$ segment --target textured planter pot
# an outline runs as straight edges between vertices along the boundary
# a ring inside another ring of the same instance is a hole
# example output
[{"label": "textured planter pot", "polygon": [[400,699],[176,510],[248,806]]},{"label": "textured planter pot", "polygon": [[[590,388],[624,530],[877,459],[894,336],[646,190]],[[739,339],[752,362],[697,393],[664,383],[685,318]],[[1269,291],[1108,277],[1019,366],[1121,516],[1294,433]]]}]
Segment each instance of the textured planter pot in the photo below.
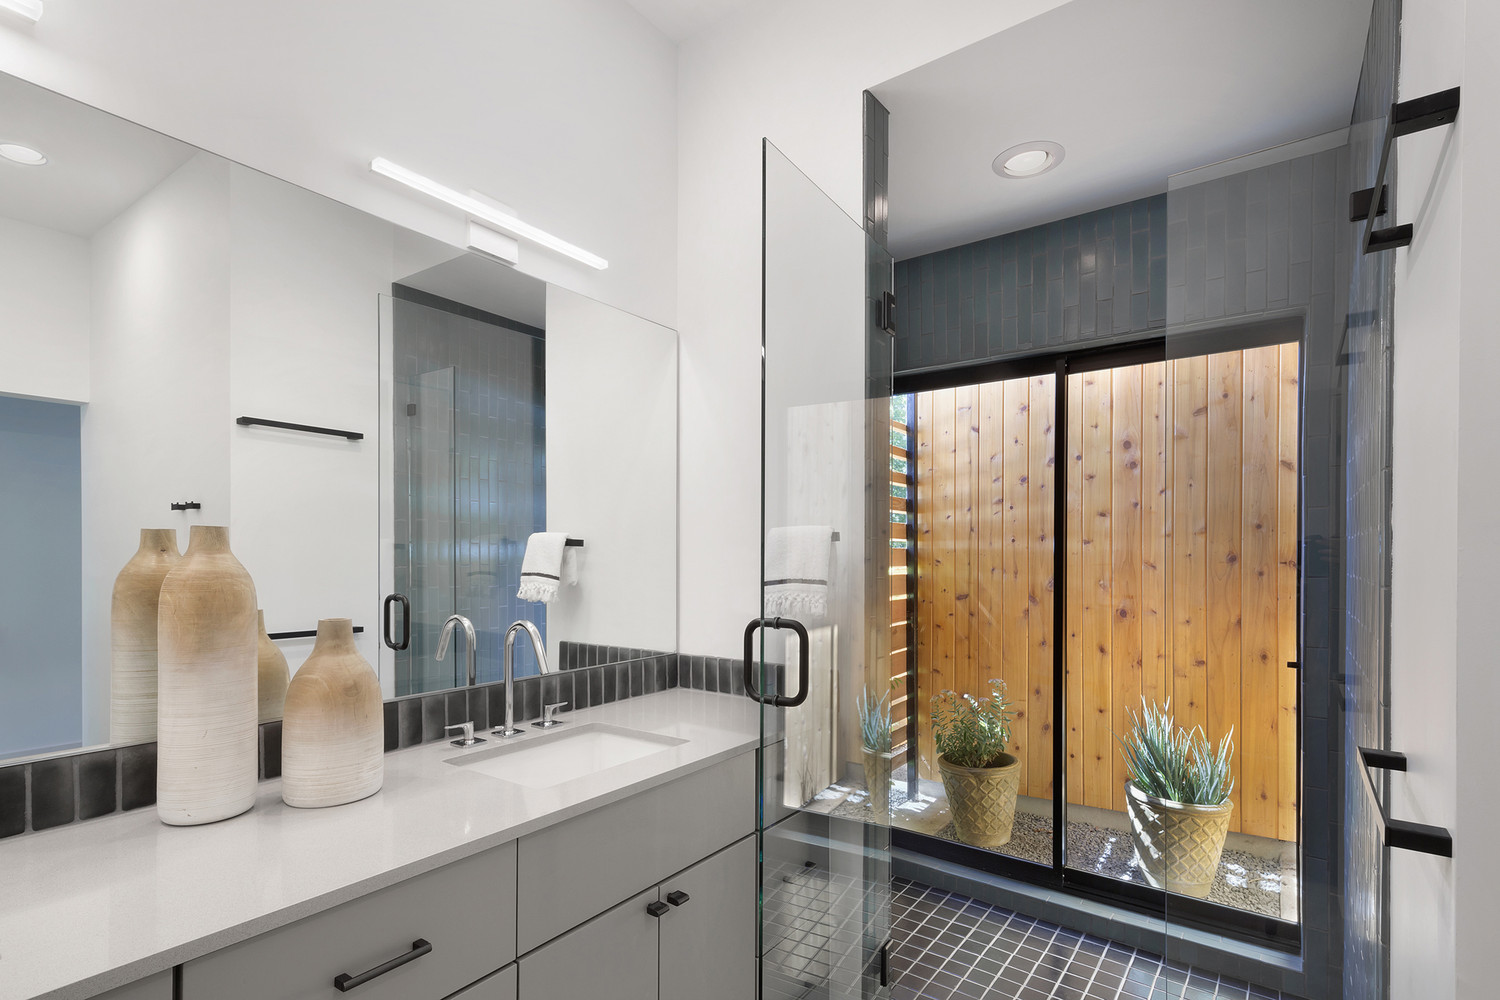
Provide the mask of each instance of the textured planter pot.
[{"label": "textured planter pot", "polygon": [[158,662],[158,608],[163,579],[181,560],[175,529],[141,529],[139,549],[120,572],[113,586],[111,606],[111,636],[110,738],[113,743],[136,743],[157,739]]},{"label": "textured planter pot", "polygon": [[193,525],[188,550],[163,581],[159,607],[159,663],[157,811],[162,821],[171,825],[196,825],[236,816],[253,806],[257,780],[257,601],[252,578],[230,551],[227,527]]},{"label": "textured planter pot", "polygon": [[362,799],[376,793],[383,784],[384,745],[383,708],[379,680],[373,668],[356,648],[351,619],[320,619],[314,650],[292,679],[287,691],[282,731],[282,797],[288,805],[307,808],[333,806]]},{"label": "textured planter pot", "polygon": [[877,822],[889,823],[889,792],[893,753],[882,753],[864,749],[863,754],[865,776],[871,808]]},{"label": "textured planter pot", "polygon": [[279,720],[283,715],[285,699],[290,677],[289,668],[286,658],[269,637],[265,628],[263,611],[257,610],[258,708],[258,722],[262,723]]},{"label": "textured planter pot", "polygon": [[1019,784],[1021,763],[1014,755],[1003,754],[999,766],[984,768],[961,767],[953,764],[940,754],[938,763],[957,835],[962,842],[980,847],[993,848],[1006,844],[1011,836]]},{"label": "textured planter pot", "polygon": [[1171,892],[1202,898],[1207,898],[1217,872],[1233,809],[1232,800],[1216,806],[1190,805],[1147,795],[1130,782],[1125,785],[1127,812],[1136,853],[1151,884]]}]

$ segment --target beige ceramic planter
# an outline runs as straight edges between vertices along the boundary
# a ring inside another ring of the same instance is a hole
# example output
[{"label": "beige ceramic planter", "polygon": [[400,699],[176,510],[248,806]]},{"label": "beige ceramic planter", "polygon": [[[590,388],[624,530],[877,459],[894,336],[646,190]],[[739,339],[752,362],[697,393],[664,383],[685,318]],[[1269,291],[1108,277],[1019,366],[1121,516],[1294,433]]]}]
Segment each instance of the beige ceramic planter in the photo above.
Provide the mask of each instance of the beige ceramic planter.
[{"label": "beige ceramic planter", "polygon": [[1217,872],[1233,809],[1232,800],[1217,806],[1190,805],[1147,795],[1130,782],[1125,785],[1127,810],[1135,849],[1150,883],[1171,892],[1202,898],[1207,898]]},{"label": "beige ceramic planter", "polygon": [[864,770],[871,808],[877,823],[889,823],[889,793],[893,754],[876,752],[868,749],[863,749]]},{"label": "beige ceramic planter", "polygon": [[941,754],[938,761],[956,832],[960,840],[974,846],[990,848],[1002,846],[1011,838],[1019,783],[1021,763],[1015,756],[1003,753],[1001,765],[985,768],[970,768],[953,765]]}]

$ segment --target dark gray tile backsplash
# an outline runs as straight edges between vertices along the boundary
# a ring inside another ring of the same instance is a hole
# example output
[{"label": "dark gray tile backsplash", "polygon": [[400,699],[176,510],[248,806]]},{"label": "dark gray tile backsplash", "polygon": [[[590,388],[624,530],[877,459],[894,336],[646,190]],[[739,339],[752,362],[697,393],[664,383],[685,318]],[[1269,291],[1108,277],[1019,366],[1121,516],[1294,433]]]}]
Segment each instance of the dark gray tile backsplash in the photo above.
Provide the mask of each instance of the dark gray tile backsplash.
[{"label": "dark gray tile backsplash", "polygon": [[[155,804],[157,744],[149,743],[69,755],[0,767],[0,839]],[[567,703],[566,712],[678,687],[678,654],[635,648],[562,644],[568,669],[544,676],[517,678],[514,711],[517,724],[541,719],[543,704]],[[444,727],[471,720],[479,732],[500,726],[504,718],[504,682],[495,682],[464,690],[449,690],[391,700],[383,705],[386,752],[453,737]],[[262,723],[257,737],[260,779],[275,779],[281,775],[282,723]],[[611,654],[630,658],[617,663],[607,659]]]}]

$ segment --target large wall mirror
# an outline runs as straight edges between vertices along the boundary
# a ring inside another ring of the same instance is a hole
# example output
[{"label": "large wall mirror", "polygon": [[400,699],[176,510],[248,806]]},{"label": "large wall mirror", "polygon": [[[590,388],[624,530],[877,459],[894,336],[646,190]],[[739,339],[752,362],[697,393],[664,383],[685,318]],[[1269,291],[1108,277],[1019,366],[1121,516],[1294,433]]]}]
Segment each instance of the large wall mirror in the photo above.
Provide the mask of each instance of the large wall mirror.
[{"label": "large wall mirror", "polygon": [[[389,699],[467,683],[462,646],[436,661],[437,633],[452,613],[474,622],[479,683],[499,679],[504,629],[517,618],[536,622],[553,663],[566,665],[591,646],[672,651],[676,645],[677,345],[675,332],[13,78],[0,75],[0,140],[36,148],[45,163],[0,159],[0,760],[153,737],[111,723],[111,598],[116,579],[150,528],[185,550],[192,525],[227,525],[232,550],[254,579],[267,634],[295,672],[310,652],[319,619],[349,617]],[[517,597],[527,537],[542,530],[570,535],[570,584],[545,605]],[[538,669],[528,649],[517,661],[518,676]]]}]

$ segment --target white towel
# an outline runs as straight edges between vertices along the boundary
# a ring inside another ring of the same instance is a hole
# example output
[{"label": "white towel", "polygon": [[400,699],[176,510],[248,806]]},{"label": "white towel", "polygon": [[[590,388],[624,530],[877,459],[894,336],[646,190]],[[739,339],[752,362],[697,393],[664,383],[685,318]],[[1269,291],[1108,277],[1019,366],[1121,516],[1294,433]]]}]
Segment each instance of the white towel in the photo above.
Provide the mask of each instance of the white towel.
[{"label": "white towel", "polygon": [[568,535],[562,532],[543,532],[530,534],[523,560],[517,597],[522,600],[549,604],[557,595],[560,583],[564,581],[576,587],[578,575],[567,543]]},{"label": "white towel", "polygon": [[826,617],[828,608],[828,586],[833,530],[827,526],[791,526],[774,528],[768,533],[765,566],[764,610],[767,615],[818,619]]}]

